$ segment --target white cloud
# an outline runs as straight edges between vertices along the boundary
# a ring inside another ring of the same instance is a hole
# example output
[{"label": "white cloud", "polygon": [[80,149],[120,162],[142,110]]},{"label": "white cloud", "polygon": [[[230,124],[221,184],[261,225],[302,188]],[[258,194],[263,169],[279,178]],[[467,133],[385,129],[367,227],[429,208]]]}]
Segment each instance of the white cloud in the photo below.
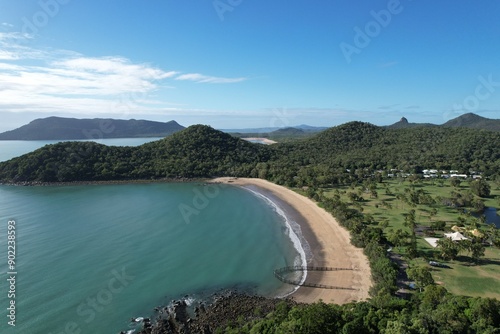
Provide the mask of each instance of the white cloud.
[{"label": "white cloud", "polygon": [[6,22],[4,22],[0,24],[3,25],[1,26],[8,28],[12,28],[15,26],[11,24]]},{"label": "white cloud", "polygon": [[[14,41],[27,40],[31,38],[29,35],[18,32],[0,32],[0,42],[10,41]],[[9,46],[15,47],[15,45],[11,45]]]},{"label": "white cloud", "polygon": [[247,80],[247,78],[239,77],[241,78],[228,78],[209,76],[203,75],[198,73],[194,73],[192,74],[186,74],[180,75],[175,79],[177,80],[192,81],[199,83],[236,83],[241,82]]},{"label": "white cloud", "polygon": [[203,83],[230,83],[246,80],[242,78],[233,79],[207,76],[200,74],[181,74],[176,71],[167,71],[145,63],[135,63],[124,57],[88,57],[69,50],[38,50],[20,44],[31,37],[18,33],[0,33],[0,111],[23,112],[28,111],[50,113],[60,112],[111,113],[145,112],[165,108],[169,103],[156,97],[152,98],[154,92],[165,87],[165,80],[188,80]]},{"label": "white cloud", "polygon": [[55,63],[55,65],[65,68],[84,72],[108,74],[120,74],[148,78],[155,80],[165,79],[173,76],[178,73],[174,71],[167,72],[142,64],[133,64],[125,58],[116,57],[90,58],[81,57],[77,58],[66,60]]},{"label": "white cloud", "polygon": [[15,53],[8,51],[4,50],[0,50],[0,60],[13,60],[18,59],[18,57]]},{"label": "white cloud", "polygon": [[31,92],[39,94],[70,95],[85,95],[106,96],[127,93],[141,92],[145,93],[156,89],[157,85],[156,81],[170,77],[176,73],[166,72],[159,69],[143,65],[134,65],[122,59],[100,59],[78,58],[76,63],[90,64],[95,61],[96,66],[72,66],[72,60],[60,62],[50,63],[46,66],[18,66],[9,70],[9,64],[2,64],[7,70],[0,72],[0,87],[15,89],[24,92]]}]

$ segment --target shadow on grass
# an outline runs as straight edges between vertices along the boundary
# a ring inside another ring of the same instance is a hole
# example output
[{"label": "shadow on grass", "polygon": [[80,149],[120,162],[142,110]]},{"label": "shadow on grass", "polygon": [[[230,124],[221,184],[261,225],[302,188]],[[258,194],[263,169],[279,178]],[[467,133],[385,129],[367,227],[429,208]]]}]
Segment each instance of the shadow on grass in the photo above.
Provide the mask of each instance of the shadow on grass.
[{"label": "shadow on grass", "polygon": [[479,265],[483,264],[486,265],[500,265],[500,260],[495,259],[491,259],[485,258],[480,260]]},{"label": "shadow on grass", "polygon": [[421,255],[426,261],[433,260],[437,258],[438,253],[439,252],[434,249],[426,248],[425,249],[421,249],[419,250]]},{"label": "shadow on grass", "polygon": [[430,270],[434,272],[441,272],[443,268],[444,269],[454,269],[454,268],[446,264],[442,264],[438,267],[436,267],[432,266]]}]

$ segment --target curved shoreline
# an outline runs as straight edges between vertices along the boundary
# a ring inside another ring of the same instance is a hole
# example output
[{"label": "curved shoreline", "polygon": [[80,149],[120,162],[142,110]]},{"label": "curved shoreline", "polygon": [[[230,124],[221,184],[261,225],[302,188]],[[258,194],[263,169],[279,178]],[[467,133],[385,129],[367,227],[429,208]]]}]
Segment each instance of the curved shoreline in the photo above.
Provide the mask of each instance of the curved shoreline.
[{"label": "curved shoreline", "polygon": [[0,183],[5,186],[70,186],[93,185],[148,183],[196,182],[219,183],[257,189],[273,202],[278,204],[280,208],[285,208],[286,216],[291,211],[301,229],[303,237],[310,247],[310,258],[306,258],[308,266],[323,267],[350,268],[354,270],[333,273],[317,272],[308,272],[308,282],[321,285],[347,287],[355,290],[335,290],[300,286],[291,296],[297,301],[304,303],[312,303],[321,300],[327,303],[343,304],[353,301],[361,301],[369,298],[369,290],[372,285],[371,272],[368,260],[361,249],[353,246],[350,242],[350,235],[348,231],[339,225],[332,215],[317,205],[314,201],[291,190],[262,179],[223,177],[209,180],[205,179],[187,179],[183,178],[173,179],[97,181],[63,182],[46,183],[42,182],[32,182]]},{"label": "curved shoreline", "polygon": [[[307,257],[306,252],[304,248],[309,249],[308,245],[307,240],[304,239],[300,230],[300,225],[296,224],[297,225],[295,229],[292,225],[293,221],[290,214],[285,213],[278,203],[272,199],[267,196],[262,192],[262,188],[258,188],[258,190],[254,190],[249,187],[243,187],[257,196],[262,198],[271,205],[276,212],[283,218],[287,227],[289,231],[289,237],[294,245],[294,247],[299,254],[301,262],[300,264],[293,264],[300,266],[307,266]],[[303,274],[300,280],[300,286],[304,283],[307,277],[307,270],[302,271]],[[298,290],[299,286],[296,286],[293,291],[284,295],[278,297],[282,298],[290,296]]]},{"label": "curved shoreline", "polygon": [[221,183],[244,187],[256,187],[273,197],[295,210],[299,215],[298,223],[303,231],[303,236],[310,246],[312,255],[308,262],[315,266],[350,268],[355,269],[339,272],[330,273],[320,272],[308,273],[308,281],[313,283],[348,287],[355,290],[335,290],[318,288],[300,287],[290,296],[299,302],[312,303],[321,300],[327,303],[343,304],[348,302],[366,300],[369,296],[368,291],[372,285],[370,269],[368,259],[363,253],[362,249],[354,247],[350,242],[350,233],[338,224],[334,217],[311,200],[289,189],[262,179],[236,178],[225,177],[211,180],[212,183]]}]

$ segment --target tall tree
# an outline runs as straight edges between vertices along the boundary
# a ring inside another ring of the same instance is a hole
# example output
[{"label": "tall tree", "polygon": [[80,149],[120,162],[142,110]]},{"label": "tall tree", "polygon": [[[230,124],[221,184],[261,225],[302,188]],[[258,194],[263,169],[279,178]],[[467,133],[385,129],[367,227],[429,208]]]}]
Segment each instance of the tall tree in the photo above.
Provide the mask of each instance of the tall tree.
[{"label": "tall tree", "polygon": [[480,197],[489,197],[491,192],[491,188],[487,181],[486,181],[482,179],[479,179],[472,182],[471,181],[470,187],[473,193]]},{"label": "tall tree", "polygon": [[406,271],[409,278],[415,281],[417,286],[419,287],[420,292],[427,286],[434,284],[434,280],[433,278],[429,267],[419,266],[415,267],[409,268]]},{"label": "tall tree", "polygon": [[449,238],[444,237],[446,238],[439,239],[437,242],[438,249],[440,253],[440,257],[445,260],[453,260],[457,257],[459,250],[459,249],[456,243]]}]

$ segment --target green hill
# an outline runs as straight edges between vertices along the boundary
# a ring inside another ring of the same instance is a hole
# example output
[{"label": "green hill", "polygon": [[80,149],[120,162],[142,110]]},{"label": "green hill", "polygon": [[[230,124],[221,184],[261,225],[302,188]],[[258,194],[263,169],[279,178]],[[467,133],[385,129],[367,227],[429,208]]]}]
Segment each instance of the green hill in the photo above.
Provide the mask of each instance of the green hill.
[{"label": "green hill", "polygon": [[491,119],[487,118],[471,113],[467,113],[449,121],[442,125],[445,127],[464,127],[478,129],[482,129],[492,131],[500,131],[500,119]]},{"label": "green hill", "polygon": [[35,151],[0,164],[0,180],[14,182],[59,182],[113,180],[163,178],[191,178],[241,174],[247,165],[252,165],[259,161],[270,159],[268,150],[262,145],[255,145],[227,134],[202,125],[195,125],[166,138],[137,147],[112,147],[90,142],[65,142],[45,146]]},{"label": "green hill", "polygon": [[490,162],[496,162],[500,157],[500,149],[498,145],[500,138],[500,133],[461,128],[425,127],[420,127],[405,129],[390,129],[378,127],[365,123],[350,123],[330,129],[312,139],[304,146],[313,146],[317,148],[311,152],[318,152],[315,159],[328,159],[339,157],[348,168],[365,167],[381,168],[388,165],[398,166],[404,169],[409,169],[420,166],[434,166],[438,168],[446,168],[453,165],[455,169],[466,168],[468,163],[475,161]]}]

